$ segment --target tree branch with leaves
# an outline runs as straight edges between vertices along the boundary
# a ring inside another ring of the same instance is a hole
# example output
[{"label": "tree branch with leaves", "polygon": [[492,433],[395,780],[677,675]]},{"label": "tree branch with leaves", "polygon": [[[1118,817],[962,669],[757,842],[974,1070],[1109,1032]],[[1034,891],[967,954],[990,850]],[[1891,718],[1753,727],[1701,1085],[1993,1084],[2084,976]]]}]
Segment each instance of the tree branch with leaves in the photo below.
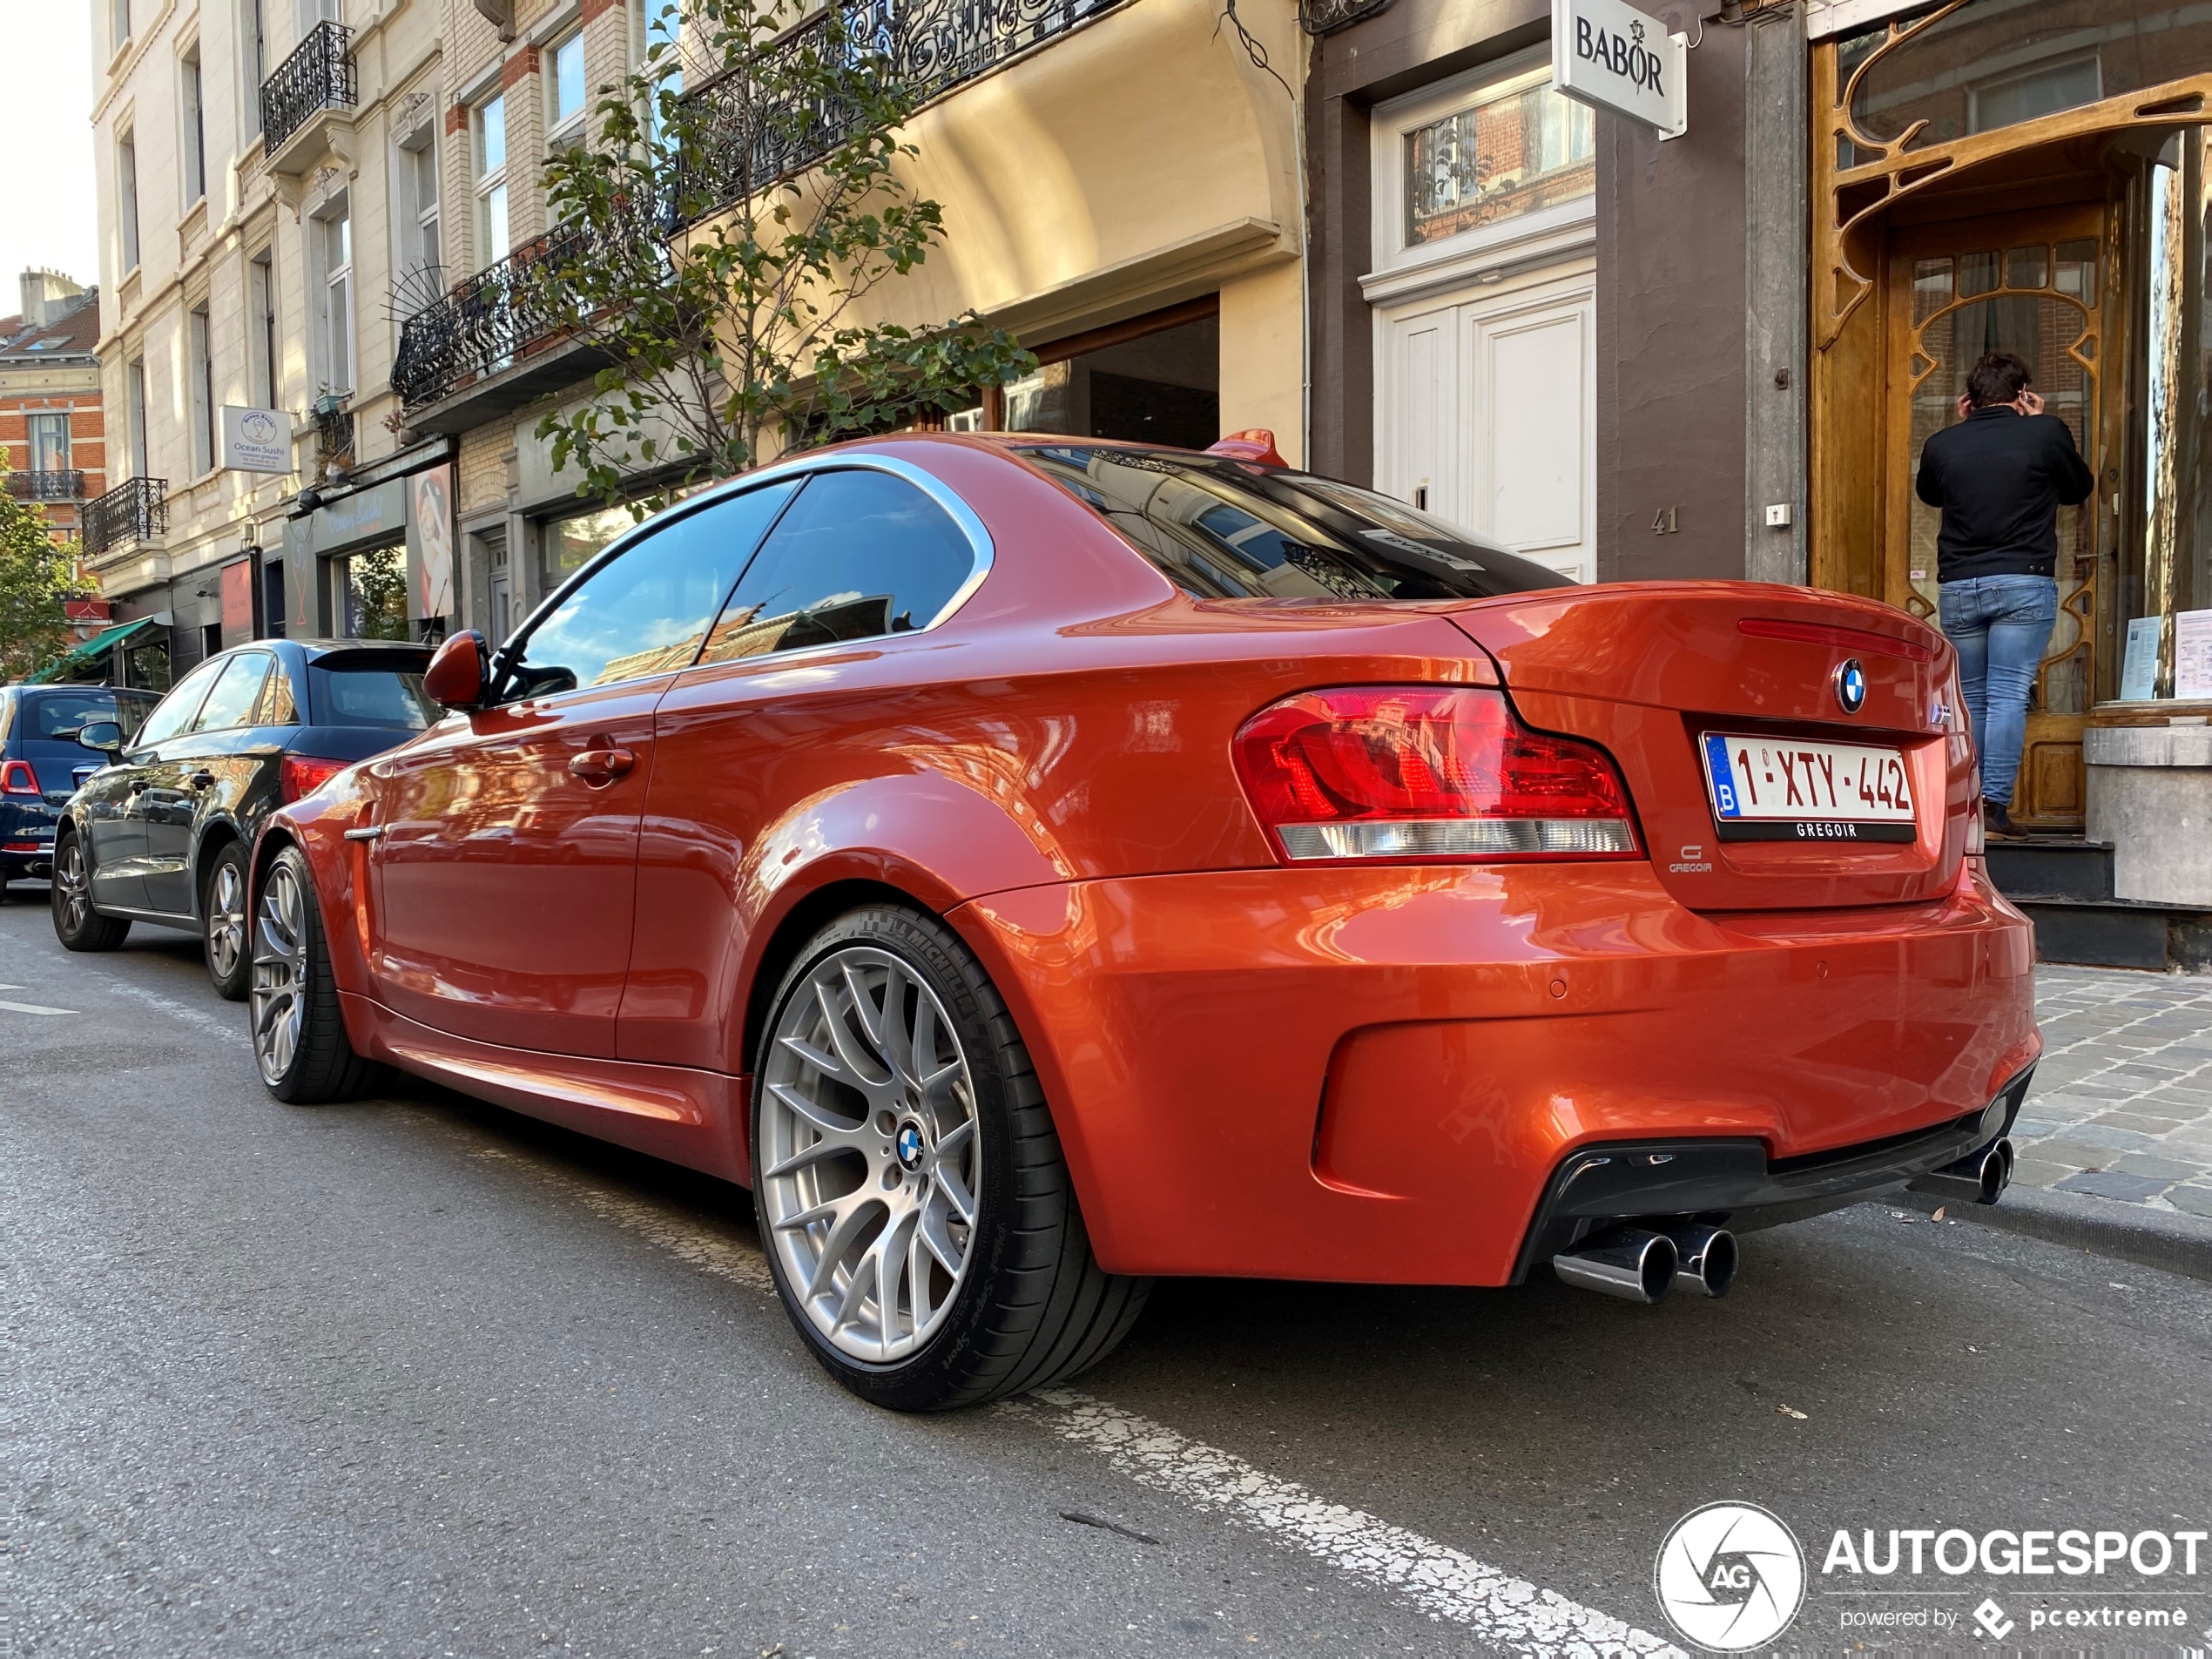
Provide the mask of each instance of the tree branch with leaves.
[{"label": "tree branch with leaves", "polygon": [[[957,410],[1035,366],[1013,336],[967,314],[923,329],[878,320],[872,299],[921,266],[944,239],[942,209],[900,178],[900,163],[919,152],[903,135],[919,90],[898,68],[894,26],[868,3],[834,5],[786,30],[789,7],[749,0],[691,0],[679,40],[656,28],[643,64],[598,102],[596,140],[551,158],[546,169],[547,198],[558,221],[525,280],[543,286],[530,307],[605,360],[584,402],[543,416],[537,428],[556,469],[575,467],[583,494],[615,504],[631,497],[637,474],[659,475],[664,489],[638,505],[657,505],[683,486],[744,472],[777,448],[828,442]],[[713,72],[685,92],[679,84],[703,65]]]},{"label": "tree branch with leaves", "polygon": [[10,469],[0,457],[0,685],[20,680],[44,667],[75,644],[62,604],[78,591],[73,547],[55,543],[43,507],[17,501],[4,483]]}]

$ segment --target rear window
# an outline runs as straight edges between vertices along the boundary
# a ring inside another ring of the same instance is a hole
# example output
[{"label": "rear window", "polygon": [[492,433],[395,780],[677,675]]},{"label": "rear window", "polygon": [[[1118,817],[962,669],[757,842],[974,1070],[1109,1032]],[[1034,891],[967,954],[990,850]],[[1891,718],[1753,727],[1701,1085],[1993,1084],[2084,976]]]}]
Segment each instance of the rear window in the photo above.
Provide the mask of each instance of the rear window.
[{"label": "rear window", "polygon": [[382,727],[401,730],[421,730],[435,722],[440,712],[421,689],[425,659],[402,659],[402,665],[327,658],[309,665],[312,725]]},{"label": "rear window", "polygon": [[1571,584],[1570,579],[1452,524],[1367,489],[1301,473],[1252,467],[1234,460],[1108,446],[1022,445],[1016,451],[1098,512],[1171,581],[1194,597],[1216,599],[1428,600],[1481,597]]},{"label": "rear window", "polygon": [[74,731],[88,722],[116,719],[118,705],[113,694],[105,690],[37,694],[25,699],[24,717],[20,720],[18,735],[26,739],[66,741],[59,734]]}]

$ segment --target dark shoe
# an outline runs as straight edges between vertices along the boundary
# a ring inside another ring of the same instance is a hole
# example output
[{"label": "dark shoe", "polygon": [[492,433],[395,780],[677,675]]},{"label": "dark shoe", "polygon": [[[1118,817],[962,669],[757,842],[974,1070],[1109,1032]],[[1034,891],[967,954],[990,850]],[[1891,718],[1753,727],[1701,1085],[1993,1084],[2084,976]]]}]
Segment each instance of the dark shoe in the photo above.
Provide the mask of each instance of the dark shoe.
[{"label": "dark shoe", "polygon": [[2008,804],[1984,800],[1985,839],[1989,840],[2025,840],[2024,833],[2016,827],[2009,815]]}]

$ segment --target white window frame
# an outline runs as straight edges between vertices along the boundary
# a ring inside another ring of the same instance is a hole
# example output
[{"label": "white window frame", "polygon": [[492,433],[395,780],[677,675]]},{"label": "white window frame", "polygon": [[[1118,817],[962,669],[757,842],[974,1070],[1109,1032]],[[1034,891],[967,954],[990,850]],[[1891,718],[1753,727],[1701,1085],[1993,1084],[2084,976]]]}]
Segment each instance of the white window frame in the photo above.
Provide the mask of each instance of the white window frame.
[{"label": "white window frame", "polygon": [[1595,245],[1595,193],[1432,242],[1412,244],[1406,240],[1405,145],[1408,134],[1457,113],[1548,81],[1548,47],[1540,47],[1491,63],[1404,98],[1375,106],[1371,116],[1372,271],[1361,283],[1371,301],[1400,298],[1413,287],[1459,281],[1488,268],[1575,253]]},{"label": "white window frame", "polygon": [[309,268],[314,272],[314,328],[318,360],[316,368],[325,390],[343,397],[356,389],[359,364],[356,325],[358,296],[352,244],[349,198],[341,197],[308,221],[314,230]]},{"label": "white window frame", "polygon": [[187,313],[186,326],[190,381],[188,389],[192,475],[198,477],[214,469],[214,442],[213,429],[215,405],[212,383],[212,330],[209,307],[205,300]]},{"label": "white window frame", "polygon": [[[481,272],[512,252],[512,201],[509,188],[509,135],[506,130],[504,90],[496,91],[471,107],[469,118],[470,167],[475,212],[474,265]],[[496,129],[499,140],[497,162],[491,161],[490,136]],[[499,234],[492,234],[496,221]]]},{"label": "white window frame", "polygon": [[395,303],[417,306],[431,302],[444,287],[442,214],[442,179],[435,123],[427,123],[415,132],[402,137],[395,147],[395,185],[392,195],[398,233],[394,239],[393,293]]},{"label": "white window frame", "polygon": [[[71,421],[68,410],[38,410],[27,413],[25,432],[26,470],[56,472],[70,470],[72,445]],[[48,450],[42,454],[41,430],[51,431],[57,422],[59,441],[58,451]]]},{"label": "white window frame", "polygon": [[205,84],[199,44],[196,39],[180,57],[179,67],[179,151],[183,178],[183,200],[187,209],[205,199],[207,193],[207,154],[206,138]]},{"label": "white window frame", "polygon": [[148,421],[148,391],[145,359],[142,355],[130,360],[126,365],[126,416],[129,425],[128,432],[130,475],[133,478],[150,476]]},{"label": "white window frame", "polygon": [[[580,27],[565,33],[545,49],[542,59],[549,71],[543,76],[545,96],[546,147],[548,153],[577,144],[583,138],[590,103],[590,81],[583,33]],[[563,117],[559,111],[561,54],[574,50],[578,83],[577,107]]]},{"label": "white window frame", "polygon": [[135,131],[126,131],[118,137],[116,148],[120,265],[125,276],[139,269],[142,256],[142,238],[139,219],[140,200],[138,186]]},{"label": "white window frame", "polygon": [[251,381],[250,395],[259,395],[256,407],[277,408],[280,366],[278,341],[274,249],[266,247],[248,259],[246,297],[249,368]]}]

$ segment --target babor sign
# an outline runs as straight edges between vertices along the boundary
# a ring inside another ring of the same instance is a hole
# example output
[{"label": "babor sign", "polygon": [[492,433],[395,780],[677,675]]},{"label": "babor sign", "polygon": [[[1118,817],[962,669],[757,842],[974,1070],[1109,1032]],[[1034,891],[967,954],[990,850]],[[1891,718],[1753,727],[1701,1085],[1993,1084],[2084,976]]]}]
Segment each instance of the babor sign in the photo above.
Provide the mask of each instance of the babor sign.
[{"label": "babor sign", "polygon": [[289,419],[282,411],[228,406],[221,408],[222,466],[245,471],[287,474],[294,470]]},{"label": "babor sign", "polygon": [[1661,21],[1616,0],[1553,0],[1552,64],[1554,89],[1566,96],[1652,127],[1662,140],[1681,136],[1686,130],[1686,36],[1668,31]]}]

